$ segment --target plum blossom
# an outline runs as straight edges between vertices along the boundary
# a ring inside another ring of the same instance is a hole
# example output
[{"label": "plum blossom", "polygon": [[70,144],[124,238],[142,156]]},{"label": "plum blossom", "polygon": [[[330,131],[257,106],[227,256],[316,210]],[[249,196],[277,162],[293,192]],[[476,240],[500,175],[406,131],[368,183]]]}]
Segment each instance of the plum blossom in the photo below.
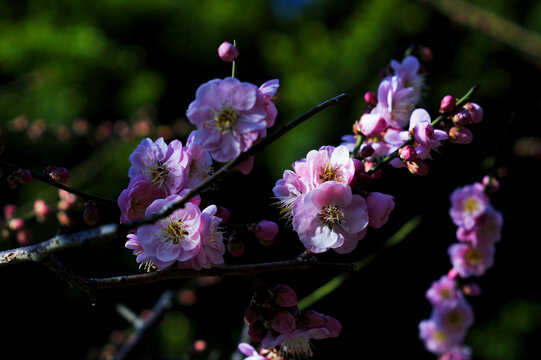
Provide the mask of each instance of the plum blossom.
[{"label": "plum blossom", "polygon": [[468,328],[473,322],[473,312],[471,306],[462,296],[453,306],[441,306],[435,307],[432,316],[438,327],[447,333],[465,334]]},{"label": "plum blossom", "polygon": [[200,270],[203,268],[208,269],[215,265],[223,264],[224,261],[223,256],[225,252],[225,247],[223,239],[223,235],[219,228],[219,225],[222,221],[222,219],[216,216],[217,208],[215,205],[211,205],[201,211],[201,220],[199,230],[201,240],[196,254],[191,258],[187,260],[178,262],[177,265],[178,268],[192,268],[196,270]]},{"label": "plum blossom", "polygon": [[134,219],[143,217],[147,208],[154,200],[166,197],[166,188],[160,187],[157,183],[152,181],[144,174],[139,174],[131,179],[127,189],[122,191],[118,199],[118,204],[121,211],[121,215],[120,222],[123,223]]},{"label": "plum blossom", "polygon": [[307,187],[300,177],[296,172],[289,170],[284,170],[283,178],[278,180],[272,190],[274,195],[278,201],[280,212],[289,223],[292,219],[291,211],[293,202],[300,196],[306,192]]},{"label": "plum blossom", "polygon": [[419,337],[423,340],[427,350],[436,354],[442,354],[451,350],[457,346],[462,342],[465,333],[459,333],[447,332],[438,327],[434,319],[427,319],[429,320],[424,320],[419,323]]},{"label": "plum blossom", "polygon": [[390,215],[395,205],[393,196],[385,194],[378,192],[370,192],[365,198],[367,206],[369,221],[368,225],[375,228],[380,228],[387,222]]},{"label": "plum blossom", "polygon": [[336,181],[327,181],[309,192],[293,204],[292,208],[293,220],[293,225],[298,234],[301,241],[306,248],[315,253],[321,253],[331,248],[340,253],[347,253],[353,251],[359,239],[359,235],[366,227],[369,221],[366,200],[360,195],[352,194],[351,188],[347,185]]},{"label": "plum blossom", "polygon": [[215,160],[223,162],[236,158],[240,153],[250,148],[260,135],[260,131],[267,127],[268,117],[266,104],[267,100],[264,95],[257,86],[230,77],[225,79],[214,79],[200,86],[196,92],[196,98],[189,106],[187,113],[188,120],[198,128],[194,133],[194,139],[204,150],[209,152]]},{"label": "plum blossom", "polygon": [[454,307],[463,296],[460,290],[457,289],[457,285],[455,280],[444,274],[439,280],[432,283],[431,287],[427,290],[426,295],[427,298],[433,307],[437,308],[442,306],[449,307]]},{"label": "plum blossom", "polygon": [[179,140],[173,140],[168,146],[162,138],[158,138],[154,143],[150,138],[144,138],[129,157],[131,165],[128,171],[128,176],[132,179],[140,174],[144,174],[150,181],[156,184],[164,189],[167,195],[172,195],[178,193],[182,188],[184,181],[184,173],[188,163],[188,157],[184,156],[182,144]]},{"label": "plum blossom", "polygon": [[483,185],[480,183],[475,183],[454,190],[450,197],[450,200],[452,205],[449,211],[451,218],[456,226],[464,226],[467,230],[472,229],[476,222],[476,219],[483,214],[489,205],[489,197],[485,194]]},{"label": "plum blossom", "polygon": [[480,276],[484,274],[486,270],[493,265],[495,249],[494,245],[491,244],[483,246],[477,247],[467,243],[456,243],[449,247],[448,251],[453,267],[461,277],[466,278],[472,276]]},{"label": "plum blossom", "polygon": [[340,183],[349,184],[355,175],[355,166],[353,160],[349,157],[349,152],[345,146],[340,146],[336,147],[330,146],[322,146],[319,151],[313,150],[308,153],[306,157],[306,170],[308,173],[308,189],[310,190],[327,181],[335,181]]},{"label": "plum blossom", "polygon": [[[175,211],[165,219],[162,219],[151,225],[144,225],[137,229],[137,237],[140,242],[145,253],[152,262],[161,270],[171,265],[175,262],[188,260],[195,256],[199,250],[201,239],[200,225],[201,221],[201,212],[198,206],[192,202],[187,202],[184,207]],[[172,195],[164,199],[158,199],[151,203],[144,214],[147,216],[159,211],[165,206],[180,199],[180,195]]]},{"label": "plum blossom", "polygon": [[194,141],[194,132],[191,132],[187,140],[186,145],[184,148],[185,155],[189,160],[185,172],[185,182],[183,187],[189,189],[194,188],[206,179],[212,172],[212,159],[209,153],[202,148],[198,143]]},{"label": "plum blossom", "polygon": [[385,119],[389,126],[398,129],[402,129],[407,127],[410,115],[413,110],[415,105],[418,101],[418,95],[415,89],[411,87],[405,87],[403,81],[396,76],[384,79],[379,85],[377,94],[378,96],[378,103],[370,113],[379,115]]}]

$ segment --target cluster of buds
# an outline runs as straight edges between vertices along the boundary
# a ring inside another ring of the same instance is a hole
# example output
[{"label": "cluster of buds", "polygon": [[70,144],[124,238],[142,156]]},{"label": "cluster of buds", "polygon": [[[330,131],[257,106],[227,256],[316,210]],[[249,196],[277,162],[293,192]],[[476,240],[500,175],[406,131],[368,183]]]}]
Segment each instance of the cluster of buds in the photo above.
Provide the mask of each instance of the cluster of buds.
[{"label": "cluster of buds", "polygon": [[19,185],[20,184],[26,184],[30,183],[32,179],[32,175],[31,172],[25,169],[21,168],[20,168],[16,170],[11,174],[6,177],[6,179],[8,186],[12,189],[16,189]]},{"label": "cluster of buds", "polygon": [[66,168],[53,166],[47,166],[43,171],[43,175],[47,176],[48,177],[55,181],[60,182],[64,182],[68,180],[70,176],[70,173]]},{"label": "cluster of buds", "polygon": [[300,310],[297,305],[297,295],[288,285],[280,284],[272,288],[263,285],[257,290],[245,312],[245,320],[250,324],[248,333],[252,342],[261,344],[264,349],[277,349],[283,358],[295,358],[299,356],[312,356],[312,351],[309,339],[321,339],[338,336],[341,329],[340,323],[335,319],[312,310]]},{"label": "cluster of buds", "polygon": [[469,144],[473,139],[473,134],[469,128],[466,125],[476,124],[482,121],[483,117],[483,110],[478,104],[470,102],[467,103],[460,108],[456,108],[457,99],[450,95],[446,95],[441,101],[440,112],[445,117],[450,119],[453,125],[448,131],[449,140],[454,143],[459,144]]}]

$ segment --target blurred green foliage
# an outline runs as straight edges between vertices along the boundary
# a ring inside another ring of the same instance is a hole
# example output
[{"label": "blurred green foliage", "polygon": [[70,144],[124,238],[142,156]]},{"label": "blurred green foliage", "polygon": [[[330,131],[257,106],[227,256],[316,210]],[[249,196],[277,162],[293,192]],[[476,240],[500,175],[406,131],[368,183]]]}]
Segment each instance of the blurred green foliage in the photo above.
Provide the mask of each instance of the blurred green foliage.
[{"label": "blurred green foliage", "polygon": [[[255,172],[266,175],[263,185],[270,190],[283,171],[313,148],[340,143],[340,137],[351,132],[351,125],[363,112],[362,96],[366,90],[377,90],[380,70],[392,59],[400,59],[412,43],[430,46],[435,59],[427,64],[427,95],[422,105],[432,114],[436,113],[442,96],[449,94],[459,97],[475,84],[480,85],[477,101],[484,106],[486,120],[478,129],[480,134],[475,147],[457,150],[456,158],[447,158],[449,170],[441,182],[441,189],[449,192],[470,171],[480,176],[478,164],[494,152],[495,142],[508,149],[512,140],[539,131],[534,122],[541,110],[537,92],[525,90],[539,79],[539,60],[489,36],[483,27],[471,28],[450,20],[448,15],[435,10],[430,1],[384,0],[345,1],[319,0],[276,0],[258,1],[236,0],[107,0],[85,1],[53,0],[0,1],[0,140],[6,144],[5,158],[37,172],[51,164],[68,167],[73,174],[68,184],[82,190],[114,199],[127,184],[128,156],[143,136],[178,138],[184,142],[192,128],[185,118],[185,112],[199,85],[211,79],[230,76],[230,65],[219,60],[216,50],[220,42],[236,40],[241,54],[237,63],[237,75],[241,80],[259,84],[274,78],[280,79],[277,125],[289,122],[319,103],[344,92],[351,94],[351,100],[321,113],[282,138],[257,157]],[[540,329],[539,308],[526,301],[503,308],[500,317],[472,332],[471,339],[476,359],[514,359],[529,339],[525,334]],[[515,22],[531,32],[541,32],[541,4],[535,1],[475,0],[467,3],[478,5],[492,14]],[[174,311],[163,320],[161,345],[166,353],[178,355],[196,335],[189,330],[197,320]],[[35,183],[10,192],[3,182],[0,206],[14,201],[25,212],[30,211],[33,200],[39,197],[52,202],[57,200],[56,190]],[[106,255],[94,254],[81,266],[107,274],[126,268],[135,270],[137,266],[120,244],[114,244],[117,250],[105,249]],[[517,126],[504,142],[502,130],[512,114],[534,127]],[[416,322],[408,332],[421,356],[429,357],[416,337]],[[37,242],[54,235],[55,225],[35,233]],[[117,209],[102,213],[102,221],[118,221]],[[102,337],[92,338],[92,346],[98,347],[108,341]],[[129,260],[118,264],[108,260],[116,256]],[[396,193],[410,191],[406,181]],[[88,129],[80,130],[81,119],[85,119]],[[116,328],[111,325],[100,329],[106,333]],[[78,341],[74,346],[81,348],[91,345]],[[419,321],[427,314],[414,314]],[[3,248],[17,245],[3,242]],[[180,337],[168,337],[173,332]]]}]

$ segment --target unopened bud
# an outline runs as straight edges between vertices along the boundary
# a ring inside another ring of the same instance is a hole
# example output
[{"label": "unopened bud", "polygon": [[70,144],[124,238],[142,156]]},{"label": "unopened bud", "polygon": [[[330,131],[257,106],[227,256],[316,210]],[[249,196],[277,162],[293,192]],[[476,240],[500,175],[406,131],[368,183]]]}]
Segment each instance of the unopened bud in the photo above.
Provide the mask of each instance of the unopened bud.
[{"label": "unopened bud", "polygon": [[470,113],[465,109],[463,108],[454,115],[452,119],[453,124],[457,126],[462,126],[471,123]]},{"label": "unopened bud", "polygon": [[428,174],[429,167],[428,166],[424,161],[418,158],[417,158],[412,161],[408,161],[407,163],[407,167],[411,174],[418,175],[423,176]]},{"label": "unopened bud", "polygon": [[4,214],[4,217],[6,220],[11,219],[14,217],[17,210],[17,209],[16,205],[12,204],[9,204],[5,206],[3,210]]},{"label": "unopened bud", "polygon": [[237,57],[238,55],[238,51],[237,47],[230,43],[226,41],[221,44],[218,49],[218,53],[221,59],[226,62],[230,62],[234,61]]},{"label": "unopened bud", "polygon": [[283,310],[279,310],[273,317],[270,322],[270,327],[276,331],[282,334],[291,334],[296,328],[296,321],[293,315],[289,311]]},{"label": "unopened bud", "polygon": [[456,98],[450,95],[446,95],[442,100],[440,106],[439,112],[442,114],[450,113],[454,110],[456,103]]},{"label": "unopened bud", "polygon": [[64,211],[59,211],[57,214],[57,219],[61,226],[62,225],[67,227],[71,227],[73,224],[73,220],[71,216],[67,213]]},{"label": "unopened bud", "polygon": [[293,289],[288,286],[284,284],[278,284],[273,290],[275,295],[274,300],[277,305],[284,307],[292,307],[297,305],[298,299]]},{"label": "unopened bud", "polygon": [[374,106],[378,105],[377,104],[377,96],[374,91],[369,91],[364,94],[364,101],[368,104]]},{"label": "unopened bud", "polygon": [[38,222],[43,222],[52,212],[52,210],[43,199],[39,199],[34,202],[33,207],[34,213]]},{"label": "unopened bud", "polygon": [[50,174],[51,178],[56,181],[59,182],[63,182],[67,181],[70,176],[70,172],[65,168],[61,167],[56,167],[58,168],[54,168]]},{"label": "unopened bud", "polygon": [[255,236],[256,236],[261,244],[265,246],[271,246],[274,241],[274,239],[278,232],[278,225],[274,222],[265,220],[261,220],[261,221],[257,223],[255,227],[253,227]]},{"label": "unopened bud", "polygon": [[215,215],[216,216],[222,219],[222,223],[226,222],[230,217],[230,213],[227,208],[223,207],[224,206],[219,206]]},{"label": "unopened bud", "polygon": [[480,286],[476,283],[471,283],[463,285],[462,289],[465,295],[470,296],[477,296],[481,295],[481,290]]},{"label": "unopened bud", "polygon": [[398,149],[398,151],[399,157],[404,161],[412,161],[417,158],[417,153],[413,145],[406,145]]},{"label": "unopened bud", "polygon": [[17,170],[14,173],[14,177],[19,183],[23,184],[27,184],[31,182],[32,178],[32,175],[29,170],[23,169],[22,168]]},{"label": "unopened bud", "polygon": [[91,226],[95,225],[98,221],[99,219],[98,210],[97,206],[95,202],[91,200],[87,200],[84,205],[83,216],[84,220],[87,225]]},{"label": "unopened bud", "polygon": [[244,252],[245,246],[242,240],[241,240],[236,237],[235,237],[230,240],[229,240],[227,244],[227,248],[230,254],[236,257],[240,257],[243,253]]},{"label": "unopened bud", "polygon": [[30,229],[26,227],[22,227],[16,234],[16,239],[18,243],[22,246],[27,246],[31,244],[32,242],[32,233]]},{"label": "unopened bud", "polygon": [[9,220],[8,224],[8,228],[13,231],[16,231],[22,229],[25,224],[24,220],[21,218],[13,218]]},{"label": "unopened bud", "polygon": [[458,277],[458,273],[456,269],[454,268],[453,268],[449,270],[447,276],[451,279],[456,279]]},{"label": "unopened bud", "polygon": [[369,144],[367,144],[361,148],[360,153],[362,157],[369,157],[373,155],[375,151],[373,147]]},{"label": "unopened bud", "polygon": [[498,192],[500,186],[498,181],[495,177],[487,175],[483,177],[482,182],[486,192],[490,194],[492,194]]},{"label": "unopened bud", "polygon": [[478,104],[474,103],[468,103],[464,105],[464,109],[465,109],[469,112],[470,118],[470,123],[472,124],[476,124],[482,121],[483,117],[483,109]]},{"label": "unopened bud", "polygon": [[473,139],[473,134],[469,129],[464,126],[454,126],[456,127],[452,127],[449,131],[449,137],[450,141],[456,144],[466,144],[470,143]]}]

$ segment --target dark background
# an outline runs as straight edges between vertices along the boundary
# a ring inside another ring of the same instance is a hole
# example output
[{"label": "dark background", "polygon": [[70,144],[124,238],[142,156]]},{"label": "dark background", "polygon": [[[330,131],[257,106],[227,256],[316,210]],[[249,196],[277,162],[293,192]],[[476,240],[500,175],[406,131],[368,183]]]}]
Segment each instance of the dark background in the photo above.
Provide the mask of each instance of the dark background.
[{"label": "dark background", "polygon": [[[314,342],[316,359],[355,358],[398,358],[434,359],[418,338],[417,324],[430,316],[430,306],[423,295],[430,285],[451,267],[445,250],[454,240],[455,227],[448,216],[449,194],[457,187],[478,181],[494,167],[505,167],[500,192],[492,197],[493,206],[504,214],[503,240],[497,244],[495,264],[478,282],[484,293],[471,301],[476,319],[466,338],[476,359],[540,359],[538,344],[541,326],[541,290],[539,286],[539,202],[540,124],[541,4],[534,1],[413,1],[387,0],[336,2],[328,0],[216,1],[36,1],[0,2],[0,140],[7,146],[2,158],[37,172],[51,164],[67,167],[73,173],[67,184],[84,191],[113,199],[127,186],[128,156],[144,136],[186,139],[192,129],[184,114],[200,83],[230,75],[231,67],[215,54],[220,42],[237,40],[241,54],[237,63],[237,78],[259,85],[272,78],[280,79],[277,125],[289,122],[315,105],[345,91],[352,99],[322,112],[256,156],[254,171],[246,177],[235,171],[203,196],[203,203],[223,205],[231,209],[231,223],[241,224],[266,219],[282,223],[273,204],[271,189],[284,170],[310,150],[325,145],[337,145],[363,111],[363,93],[377,88],[380,70],[392,59],[400,59],[412,43],[430,47],[435,57],[426,64],[427,91],[422,104],[435,118],[442,96],[450,94],[460,98],[472,85],[480,85],[475,100],[484,108],[484,122],[471,127],[476,139],[469,145],[446,145],[435,154],[427,177],[416,177],[402,170],[388,168],[372,189],[394,195],[397,204],[386,227],[371,230],[353,253],[341,257],[329,251],[320,258],[329,261],[356,261],[378,250],[383,242],[413,216],[422,215],[423,222],[403,242],[386,252],[311,309],[336,317],[344,325],[340,338]],[[235,349],[242,326],[242,314],[252,295],[251,279],[230,276],[214,284],[195,279],[101,292],[94,301],[39,264],[22,264],[0,268],[3,348],[23,359],[34,356],[76,359],[106,358],[132,328],[114,309],[120,302],[137,313],[152,307],[165,288],[181,290],[176,306],[150,335],[140,353],[142,359],[166,355],[174,359],[184,358],[197,338],[207,341],[207,349],[199,358],[227,359]],[[57,253],[58,259],[84,276],[102,277],[140,273],[131,252],[124,248],[124,239]],[[291,259],[304,250],[294,232],[282,228],[273,247],[263,247],[250,234],[240,234],[247,248],[241,258],[225,257],[230,264]],[[55,205],[58,191],[36,181],[11,191],[2,180],[0,205],[15,203],[19,206],[18,216],[29,216],[34,199],[41,198]],[[302,298],[337,274],[321,272],[287,272],[264,277],[271,284],[287,282]],[[51,238],[59,227],[56,219],[40,224],[31,223],[34,243]],[[116,207],[100,207],[99,225],[119,221]],[[12,235],[1,238],[2,250],[19,246]],[[77,209],[71,231],[87,230]],[[86,133],[76,126],[84,119],[88,125]],[[197,296],[193,305],[185,297],[190,294]]]}]

